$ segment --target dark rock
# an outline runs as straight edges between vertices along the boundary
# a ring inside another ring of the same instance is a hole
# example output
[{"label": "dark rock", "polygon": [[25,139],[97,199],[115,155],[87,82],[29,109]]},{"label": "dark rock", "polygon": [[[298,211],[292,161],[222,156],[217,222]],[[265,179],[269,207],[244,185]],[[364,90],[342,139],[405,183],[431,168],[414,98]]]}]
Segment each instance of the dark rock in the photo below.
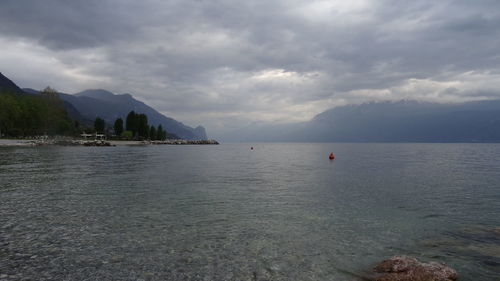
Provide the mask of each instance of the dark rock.
[{"label": "dark rock", "polygon": [[374,268],[374,272],[380,273],[371,280],[378,281],[451,281],[459,279],[456,271],[442,263],[433,262],[423,263],[414,258],[405,256],[396,256],[383,261]]},{"label": "dark rock", "polygon": [[85,146],[111,146],[111,143],[106,141],[96,140],[92,141],[86,141],[82,144]]}]

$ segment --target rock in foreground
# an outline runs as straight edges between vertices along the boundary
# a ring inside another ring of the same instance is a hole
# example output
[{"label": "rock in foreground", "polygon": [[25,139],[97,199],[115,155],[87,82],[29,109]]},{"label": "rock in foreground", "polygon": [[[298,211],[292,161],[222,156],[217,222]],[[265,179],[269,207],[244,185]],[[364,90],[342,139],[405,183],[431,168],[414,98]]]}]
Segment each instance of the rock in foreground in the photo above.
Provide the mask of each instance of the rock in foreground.
[{"label": "rock in foreground", "polygon": [[433,262],[423,263],[414,258],[405,256],[396,256],[383,261],[374,268],[375,272],[380,273],[372,280],[377,281],[451,281],[459,279],[456,271],[442,263]]}]

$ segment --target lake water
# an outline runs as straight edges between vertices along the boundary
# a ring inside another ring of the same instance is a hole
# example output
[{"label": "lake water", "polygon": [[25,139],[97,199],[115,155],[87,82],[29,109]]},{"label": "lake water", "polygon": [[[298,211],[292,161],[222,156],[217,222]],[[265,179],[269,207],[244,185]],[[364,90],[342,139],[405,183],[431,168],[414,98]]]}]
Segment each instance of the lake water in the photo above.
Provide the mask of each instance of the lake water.
[{"label": "lake water", "polygon": [[[360,280],[369,275],[375,263],[396,254],[411,255],[425,261],[441,260],[457,270],[462,280],[500,280],[500,144],[260,144],[224,144],[217,146],[157,146],[0,148],[0,279],[65,280]],[[337,155],[334,161],[327,160],[331,150]]]}]

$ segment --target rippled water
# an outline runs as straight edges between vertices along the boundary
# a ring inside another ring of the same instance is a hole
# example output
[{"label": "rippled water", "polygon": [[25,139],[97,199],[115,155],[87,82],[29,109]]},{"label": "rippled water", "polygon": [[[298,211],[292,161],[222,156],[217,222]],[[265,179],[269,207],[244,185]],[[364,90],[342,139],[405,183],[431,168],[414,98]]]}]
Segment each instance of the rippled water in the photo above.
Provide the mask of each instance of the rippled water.
[{"label": "rippled water", "polygon": [[[376,262],[395,254],[413,255],[425,261],[436,260],[443,261],[455,268],[463,280],[500,280],[500,145],[494,144],[223,144],[216,146],[68,147],[0,148],[0,279],[65,280],[363,280]],[[330,150],[336,153],[335,161],[327,160]]]}]

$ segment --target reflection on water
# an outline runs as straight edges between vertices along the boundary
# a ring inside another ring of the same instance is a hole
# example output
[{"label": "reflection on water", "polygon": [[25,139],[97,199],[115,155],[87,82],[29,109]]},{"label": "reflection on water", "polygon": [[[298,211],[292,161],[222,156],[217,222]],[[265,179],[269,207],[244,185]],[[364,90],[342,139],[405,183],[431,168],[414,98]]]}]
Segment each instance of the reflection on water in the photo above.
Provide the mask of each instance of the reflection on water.
[{"label": "reflection on water", "polygon": [[[129,280],[359,280],[368,275],[374,263],[394,254],[414,255],[424,260],[441,260],[456,268],[463,280],[494,280],[499,276],[500,178],[500,146],[492,144],[252,144],[254,151],[246,144],[224,144],[219,146],[72,147],[0,148],[0,273],[14,279]],[[335,151],[336,160],[328,161],[329,151]]]}]

